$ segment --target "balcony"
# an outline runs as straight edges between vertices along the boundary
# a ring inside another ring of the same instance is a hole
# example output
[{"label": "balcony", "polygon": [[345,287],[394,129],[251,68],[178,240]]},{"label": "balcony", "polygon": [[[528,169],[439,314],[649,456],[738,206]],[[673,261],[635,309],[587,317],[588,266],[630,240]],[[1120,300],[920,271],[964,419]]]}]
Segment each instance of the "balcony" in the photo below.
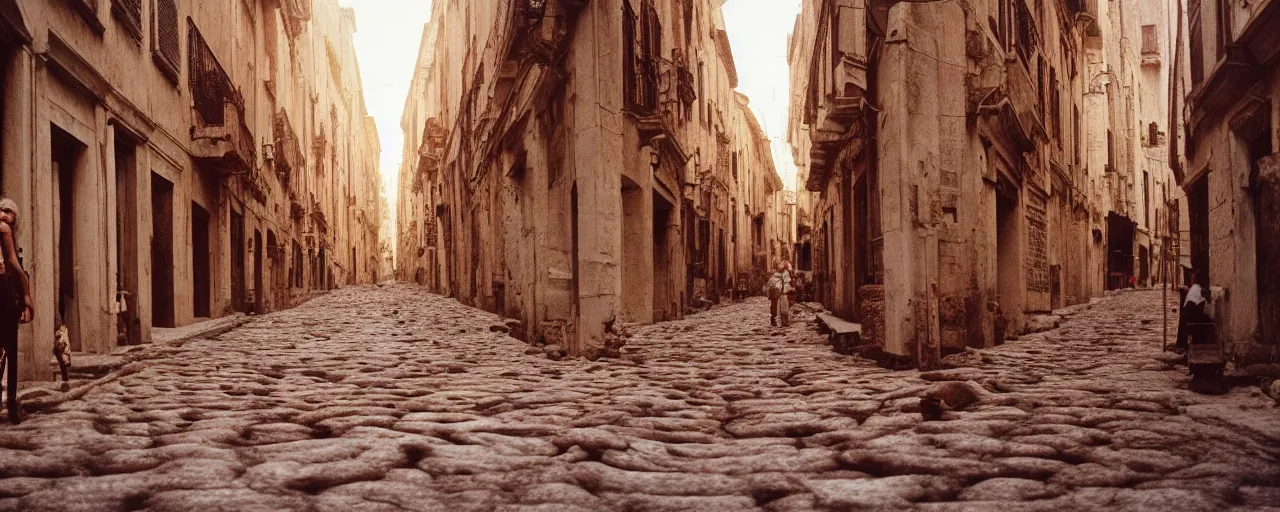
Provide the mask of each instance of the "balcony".
[{"label": "balcony", "polygon": [[[809,84],[807,112],[806,116],[811,123],[810,171],[805,184],[807,191],[822,191],[838,162],[855,160],[863,151],[867,129],[866,95],[868,58],[865,8],[825,3],[819,25],[836,27],[834,31],[821,30],[815,41],[815,48],[809,64],[810,76],[817,77],[824,75],[822,67],[830,69],[830,80],[811,80]],[[829,51],[824,48],[832,38],[832,46]]]},{"label": "balcony", "polygon": [[296,221],[304,218],[306,214],[306,210],[296,191],[289,191],[290,209],[290,215],[292,219]]},{"label": "balcony", "polygon": [[305,158],[300,141],[296,135],[286,111],[282,108],[274,117],[274,131],[275,137],[274,142],[275,152],[274,168],[281,182],[287,189],[290,185],[292,175],[296,172],[301,172],[305,170]]},{"label": "balcony", "polygon": [[194,24],[189,21],[189,86],[193,101],[193,125],[190,130],[192,144],[190,150],[194,159],[208,170],[225,175],[246,173],[256,166],[256,141],[245,122],[245,110],[243,100],[239,92],[235,90],[228,76]]},{"label": "balcony", "polygon": [[527,60],[532,63],[542,65],[550,64],[562,49],[570,31],[568,27],[585,4],[585,0],[517,0],[511,3],[510,15],[503,22],[512,29],[512,36],[508,41],[507,58],[517,61]]},{"label": "balcony", "polygon": [[436,118],[429,118],[425,124],[421,145],[418,152],[419,158],[417,170],[413,184],[413,192],[421,191],[423,177],[434,182],[444,159],[447,132]]},{"label": "balcony", "polygon": [[318,232],[323,233],[328,233],[328,227],[327,218],[319,202],[313,200],[310,214],[313,224]]},{"label": "balcony", "polygon": [[234,175],[246,173],[255,166],[255,142],[252,134],[244,123],[239,109],[232,103],[222,103],[221,123],[217,124],[210,124],[201,121],[201,117],[197,114],[195,125],[191,127],[191,155],[203,168],[222,175]]},{"label": "balcony", "polygon": [[1233,107],[1250,96],[1249,91],[1268,74],[1263,69],[1280,57],[1280,32],[1274,29],[1280,22],[1280,1],[1271,0],[1256,10],[1239,37],[1225,48],[1223,55],[1203,79],[1196,82],[1195,62],[1200,59],[1196,51],[1213,52],[1214,43],[1193,36],[1191,43],[1193,66],[1192,75],[1196,85],[1189,97],[1192,114],[1189,127],[1192,134],[1198,133],[1204,123],[1219,119]]},{"label": "balcony", "polygon": [[975,108],[980,119],[995,134],[1012,141],[1016,146],[1024,151],[1033,151],[1035,139],[1047,139],[1047,134],[1038,110],[1039,102],[1030,74],[1017,57],[1005,58],[1004,74],[995,83],[974,83],[974,97],[981,98]]}]

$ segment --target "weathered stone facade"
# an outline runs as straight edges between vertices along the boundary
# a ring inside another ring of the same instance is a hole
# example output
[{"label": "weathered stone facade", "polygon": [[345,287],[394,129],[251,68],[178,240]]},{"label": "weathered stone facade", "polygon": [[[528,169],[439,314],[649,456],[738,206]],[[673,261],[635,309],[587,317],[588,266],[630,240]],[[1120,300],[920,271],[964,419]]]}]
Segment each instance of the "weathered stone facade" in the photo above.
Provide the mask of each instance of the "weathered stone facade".
[{"label": "weathered stone facade", "polygon": [[415,76],[402,121],[405,143],[397,212],[397,276],[521,322],[527,337],[563,346],[578,354],[593,355],[613,321],[642,322],[681,318],[689,308],[719,300],[746,275],[760,275],[770,258],[784,258],[790,245],[789,230],[772,220],[784,205],[767,140],[747,108],[746,98],[734,92],[736,73],[718,3],[707,0],[562,0],[546,2],[437,3],[424,33]]},{"label": "weathered stone facade", "polygon": [[324,289],[375,279],[378,265],[378,136],[366,111],[351,39],[355,15],[332,0],[9,0],[0,2],[3,82],[3,193],[20,204],[18,238],[32,282],[36,320],[21,330],[22,378],[46,378],[56,315],[67,321],[75,350],[106,352],[120,345],[148,342],[152,327],[175,327],[236,312],[264,312],[290,307]]},{"label": "weathered stone facade", "polygon": [[1190,0],[1179,22],[1182,32],[1176,84],[1179,103],[1178,118],[1186,144],[1180,145],[1178,177],[1187,196],[1185,229],[1190,232],[1190,264],[1212,288],[1211,313],[1229,358],[1238,365],[1280,361],[1280,248],[1275,241],[1280,240],[1280,180],[1275,167],[1279,145],[1276,126],[1280,124],[1280,64],[1280,1]]},{"label": "weathered stone facade", "polygon": [[[1154,195],[1168,180],[1167,159],[1159,159],[1164,135],[1141,147],[1134,142],[1140,121],[1160,122],[1168,107],[1157,99],[1139,106],[1134,100],[1146,93],[1159,94],[1159,64],[1137,63],[1132,31],[1144,16],[1164,16],[1139,2],[1110,2],[1110,12],[1097,12],[1096,3],[1054,0],[998,0],[911,2],[851,0],[805,1],[789,47],[793,95],[789,136],[805,192],[797,202],[798,266],[815,274],[816,298],[845,319],[884,322],[870,345],[882,348],[887,363],[935,366],[942,354],[998,344],[1027,328],[1026,317],[1089,300],[1107,288],[1107,254],[1125,254],[1122,266],[1143,285],[1152,282],[1151,262],[1158,260],[1157,223],[1171,194]],[[1108,217],[1139,220],[1127,222],[1127,237],[1108,228]],[[1126,72],[1121,88],[1098,78]],[[1117,130],[1121,146],[1109,152],[1107,142]],[[863,300],[863,289],[876,292],[877,300]],[[1120,17],[1127,7],[1138,16]]]}]

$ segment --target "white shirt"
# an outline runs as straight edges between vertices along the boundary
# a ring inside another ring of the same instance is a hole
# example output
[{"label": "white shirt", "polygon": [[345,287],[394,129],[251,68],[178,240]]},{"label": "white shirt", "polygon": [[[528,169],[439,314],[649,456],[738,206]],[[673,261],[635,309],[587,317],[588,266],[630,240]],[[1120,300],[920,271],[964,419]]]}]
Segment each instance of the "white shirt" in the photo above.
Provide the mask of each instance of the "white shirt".
[{"label": "white shirt", "polygon": [[1184,305],[1191,304],[1199,305],[1205,302],[1201,286],[1198,284],[1193,284],[1187,294]]}]

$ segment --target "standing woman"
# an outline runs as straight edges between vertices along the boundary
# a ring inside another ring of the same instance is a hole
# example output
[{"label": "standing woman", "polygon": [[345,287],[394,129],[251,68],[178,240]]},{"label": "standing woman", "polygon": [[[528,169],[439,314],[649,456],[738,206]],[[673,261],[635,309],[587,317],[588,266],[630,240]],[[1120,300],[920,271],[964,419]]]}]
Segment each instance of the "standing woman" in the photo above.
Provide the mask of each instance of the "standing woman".
[{"label": "standing woman", "polygon": [[20,423],[20,409],[17,400],[17,377],[18,373],[17,340],[19,323],[26,323],[31,321],[33,314],[32,302],[29,281],[18,260],[16,243],[17,205],[13,200],[4,197],[0,202],[0,262],[0,348],[3,348],[5,356],[4,366],[7,374],[7,404],[11,422],[15,424]]}]

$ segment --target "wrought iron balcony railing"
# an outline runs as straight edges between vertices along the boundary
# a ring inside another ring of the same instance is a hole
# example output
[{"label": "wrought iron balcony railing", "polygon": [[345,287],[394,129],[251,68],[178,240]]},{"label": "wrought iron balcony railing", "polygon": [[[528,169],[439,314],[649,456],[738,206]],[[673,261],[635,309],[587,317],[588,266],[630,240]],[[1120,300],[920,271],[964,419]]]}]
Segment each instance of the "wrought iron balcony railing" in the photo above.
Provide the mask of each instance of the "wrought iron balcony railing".
[{"label": "wrought iron balcony railing", "polygon": [[256,143],[253,135],[245,123],[245,108],[242,96],[234,87],[229,77],[194,23],[189,20],[188,25],[189,60],[188,83],[192,97],[195,121],[191,128],[192,152],[196,159],[208,165],[211,169],[228,174],[238,174],[248,172],[256,163]]},{"label": "wrought iron balcony railing", "polygon": [[286,110],[282,109],[274,116],[275,143],[275,156],[274,167],[282,183],[286,188],[290,186],[292,175],[305,169],[305,159],[301,142],[294,131]]}]

